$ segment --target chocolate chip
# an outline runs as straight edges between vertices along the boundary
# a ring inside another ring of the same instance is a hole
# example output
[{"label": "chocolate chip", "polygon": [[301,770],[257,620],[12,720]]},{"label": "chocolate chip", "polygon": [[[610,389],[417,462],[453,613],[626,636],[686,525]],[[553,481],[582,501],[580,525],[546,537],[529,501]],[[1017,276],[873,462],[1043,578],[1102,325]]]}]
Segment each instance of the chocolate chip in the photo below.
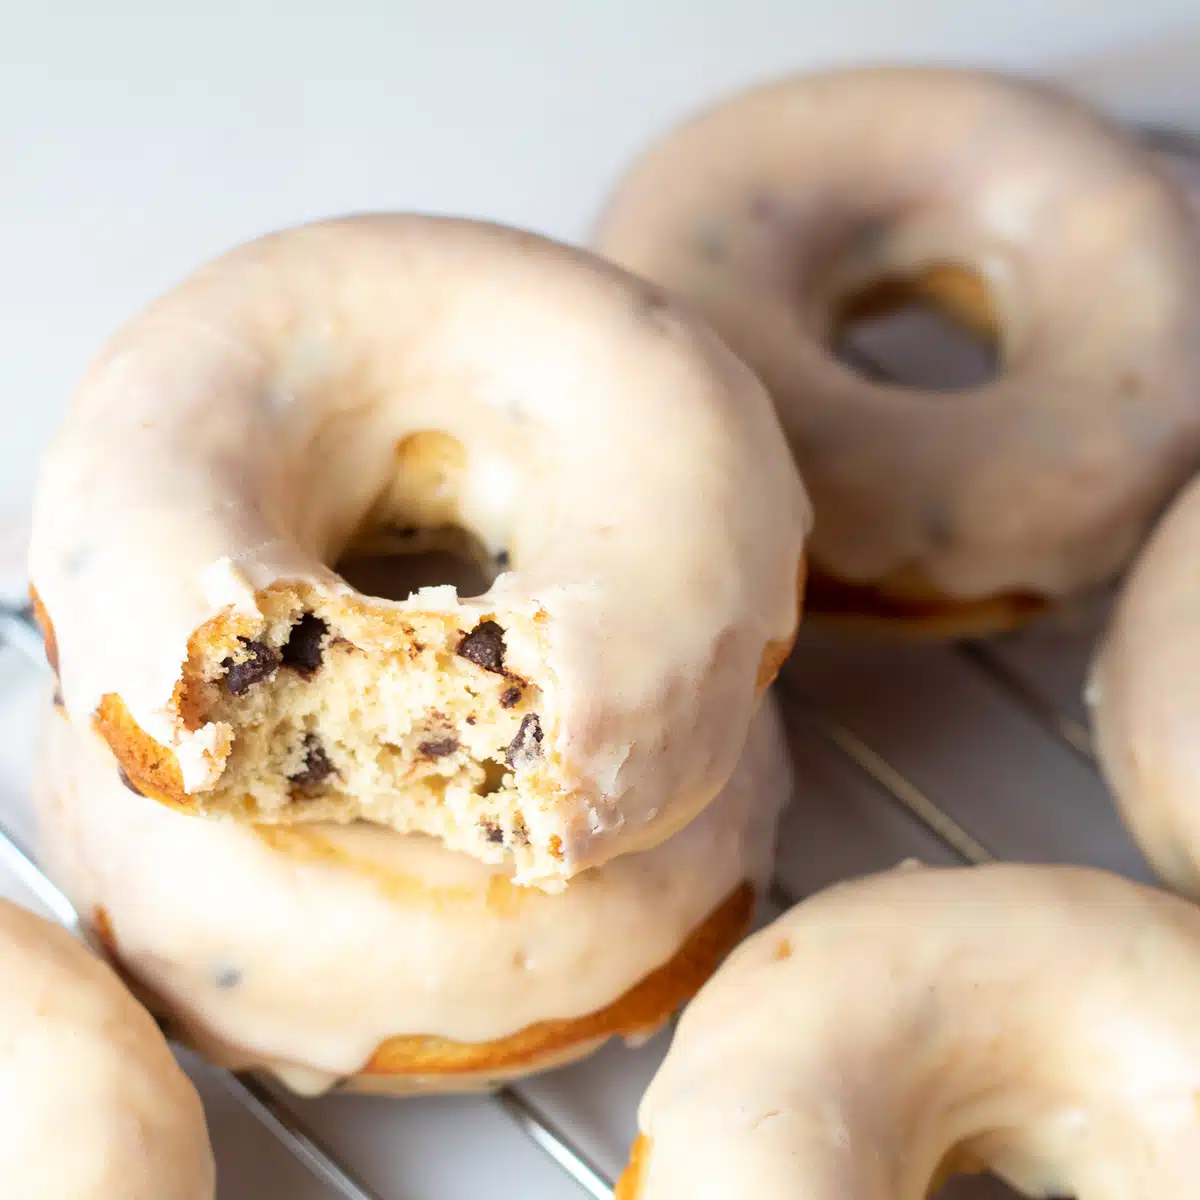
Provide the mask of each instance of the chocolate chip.
[{"label": "chocolate chip", "polygon": [[280,664],[279,653],[266,644],[239,636],[239,641],[247,653],[246,660],[236,663],[232,657],[225,658],[221,664],[225,674],[226,686],[231,694],[238,696],[243,695],[251,687],[272,675]]},{"label": "chocolate chip", "polygon": [[516,705],[520,700],[523,693],[521,687],[517,686],[508,687],[501,695],[499,701],[502,708],[510,708]]},{"label": "chocolate chip", "polygon": [[674,316],[669,298],[663,289],[648,285],[641,289],[635,300],[635,310],[640,322],[649,327],[652,332],[659,335],[667,333],[672,329]]},{"label": "chocolate chip", "polygon": [[710,262],[718,262],[726,258],[728,250],[728,244],[726,232],[720,223],[714,221],[710,221],[700,225],[695,234],[695,246],[701,257]]},{"label": "chocolate chip", "polygon": [[951,510],[941,501],[929,501],[921,506],[921,515],[927,536],[931,545],[936,548],[946,548],[955,542],[955,522]]},{"label": "chocolate chip", "polygon": [[418,746],[419,753],[424,757],[430,759],[438,759],[454,753],[459,749],[459,741],[451,736],[442,739],[422,741]]},{"label": "chocolate chip", "polygon": [[512,767],[524,767],[541,757],[543,735],[538,715],[531,712],[523,718],[517,733],[506,751],[506,762]]},{"label": "chocolate chip", "polygon": [[469,726],[475,726],[477,718],[473,714],[466,717],[465,722]]},{"label": "chocolate chip", "polygon": [[764,193],[756,193],[751,196],[749,204],[749,212],[751,217],[756,220],[765,222],[777,220],[781,215],[780,206],[774,198]]},{"label": "chocolate chip", "polygon": [[312,677],[323,662],[323,641],[329,628],[325,621],[311,613],[305,613],[292,628],[287,641],[282,648],[282,663],[307,678]]},{"label": "chocolate chip", "polygon": [[497,570],[504,571],[510,566],[510,553],[506,550],[502,549],[495,554],[493,561]]},{"label": "chocolate chip", "polygon": [[457,650],[458,654],[486,670],[496,673],[503,673],[505,648],[504,629],[493,620],[484,620],[461,639]]},{"label": "chocolate chip", "polygon": [[121,783],[130,791],[140,796],[144,795],[140,788],[134,783],[123,767],[118,765],[117,771]]},{"label": "chocolate chip", "polygon": [[219,965],[214,968],[213,975],[213,982],[218,989],[227,990],[238,986],[241,982],[243,974],[240,968],[227,965]]},{"label": "chocolate chip", "polygon": [[310,787],[317,786],[335,772],[335,768],[315,735],[307,734],[302,742],[305,752],[304,767],[300,772],[290,777],[291,782],[302,787]]},{"label": "chocolate chip", "polygon": [[480,825],[484,831],[487,841],[494,844],[500,844],[504,842],[504,834],[502,829],[497,823],[481,818]]}]

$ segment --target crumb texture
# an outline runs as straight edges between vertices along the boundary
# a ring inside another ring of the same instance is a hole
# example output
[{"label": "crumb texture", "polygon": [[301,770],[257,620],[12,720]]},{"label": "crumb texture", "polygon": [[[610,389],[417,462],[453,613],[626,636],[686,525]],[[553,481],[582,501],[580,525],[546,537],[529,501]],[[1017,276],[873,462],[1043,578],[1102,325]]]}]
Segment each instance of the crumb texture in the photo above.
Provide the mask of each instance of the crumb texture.
[{"label": "crumb texture", "polygon": [[[382,610],[365,615],[363,602],[319,601],[320,612],[312,611],[313,597],[284,591],[263,597],[264,620],[247,633],[220,626],[205,635],[188,692],[194,719],[229,727],[233,745],[217,787],[194,797],[202,808],[264,823],[364,819],[401,831],[426,833],[486,861],[529,860],[556,853],[550,838],[537,845],[538,817],[560,792],[546,744],[542,685],[513,671],[506,650],[514,625],[465,613]],[[537,639],[530,622],[519,632],[526,641]]]}]

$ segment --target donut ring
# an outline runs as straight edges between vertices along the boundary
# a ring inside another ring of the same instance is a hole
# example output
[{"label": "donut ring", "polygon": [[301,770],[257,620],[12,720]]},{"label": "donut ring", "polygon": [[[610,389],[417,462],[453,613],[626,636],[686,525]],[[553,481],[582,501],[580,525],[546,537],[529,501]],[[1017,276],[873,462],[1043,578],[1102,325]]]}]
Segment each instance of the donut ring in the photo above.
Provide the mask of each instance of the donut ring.
[{"label": "donut ring", "polygon": [[[579,870],[666,839],[710,801],[734,769],[754,707],[788,652],[796,627],[808,504],[769,401],[755,378],[712,334],[651,288],[584,254],[524,233],[466,221],[396,215],[349,218],[289,230],[233,250],[157,302],[104,350],[79,391],[42,471],[33,524],[30,571],[39,614],[72,720],[96,724],[137,789],[179,809],[258,822],[368,819],[400,831],[427,833],[488,863],[515,862],[517,881],[554,889]],[[445,530],[469,530],[500,572],[484,595],[464,599],[451,587],[427,588],[398,603],[359,594],[330,568],[362,539]]]},{"label": "donut ring", "polygon": [[1200,716],[1198,615],[1200,611],[1200,582],[1195,573],[1200,554],[1200,477],[1181,492],[1144,547],[1126,581],[1093,664],[1087,692],[1098,760],[1118,803],[1124,821],[1158,876],[1172,888],[1200,900],[1200,747],[1196,730]]},{"label": "donut ring", "polygon": [[744,756],[726,789],[686,828],[663,844],[582,874],[557,896],[513,885],[509,874],[423,838],[368,825],[248,826],[232,822],[196,822],[132,794],[118,783],[111,756],[101,740],[57,715],[46,726],[38,801],[47,869],[83,913],[90,914],[123,973],[180,1037],[223,1066],[265,1068],[299,1092],[317,1092],[335,1085],[370,1091],[472,1090],[585,1056],[612,1036],[641,1036],[657,1028],[698,989],[743,934],[770,874],[777,816],[790,787],[790,772],[778,718],[769,697],[752,725]]},{"label": "donut ring", "polygon": [[634,1159],[617,1190],[617,1200],[713,1200],[745,1195],[760,1200],[913,1200],[962,1170],[992,1169],[1023,1195],[1135,1200],[1194,1195],[1200,1126],[1200,912],[1182,901],[1103,872],[1078,868],[999,865],[968,869],[902,869],[835,887],[801,904],[741,946],[683,1014],[669,1053],[641,1103]]},{"label": "donut ring", "polygon": [[[1200,238],[1182,197],[1133,139],[1078,103],[1032,83],[966,70],[875,68],[797,77],[737,95],[677,129],[652,148],[622,179],[598,225],[593,244],[614,261],[677,292],[695,306],[760,375],[772,393],[819,516],[810,549],[809,612],[940,634],[985,632],[1027,619],[1058,599],[1105,581],[1124,563],[1159,510],[1200,459]],[[994,341],[1001,365],[993,380],[951,396],[864,378],[829,351],[846,319],[897,304],[897,295],[933,303]]]},{"label": "donut ring", "polygon": [[4,1195],[49,1200],[214,1200],[215,1170],[201,1101],[148,1013],[133,998],[110,969],[62,929],[5,900],[0,900],[0,1167]]}]

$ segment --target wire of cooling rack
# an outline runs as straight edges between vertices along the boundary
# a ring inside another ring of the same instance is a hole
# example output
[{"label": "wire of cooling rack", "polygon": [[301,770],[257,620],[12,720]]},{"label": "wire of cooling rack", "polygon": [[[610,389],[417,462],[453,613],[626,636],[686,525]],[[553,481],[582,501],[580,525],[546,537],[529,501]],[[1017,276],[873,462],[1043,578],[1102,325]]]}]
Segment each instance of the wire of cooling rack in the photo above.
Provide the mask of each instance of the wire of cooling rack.
[{"label": "wire of cooling rack", "polygon": [[[847,726],[830,719],[789,682],[779,685],[795,703],[804,720],[885,798],[923,825],[967,865],[994,861],[997,856]],[[319,1178],[351,1200],[382,1200],[310,1132],[260,1078],[246,1073],[234,1074],[210,1067],[235,1099]],[[527,1138],[575,1182],[582,1192],[596,1200],[611,1200],[613,1182],[553,1120],[511,1085],[494,1094],[493,1100]],[[963,642],[959,651],[1028,715],[1055,736],[1066,749],[1092,763],[1087,731],[1064,715],[1009,671],[983,642]],[[87,927],[68,899],[40,869],[30,851],[0,824],[0,857],[64,925],[91,944]],[[43,662],[42,648],[28,611],[0,606],[0,640],[6,639],[38,662]],[[776,908],[787,909],[799,899],[785,882],[775,878],[768,898]]]},{"label": "wire of cooling rack", "polygon": [[1096,759],[1091,735],[1084,725],[1070,716],[1061,712],[1008,666],[987,644],[976,641],[965,641],[957,644],[956,648],[960,655],[986,676],[1000,690],[1006,694],[1044,729],[1050,733],[1087,765],[1094,766]]}]

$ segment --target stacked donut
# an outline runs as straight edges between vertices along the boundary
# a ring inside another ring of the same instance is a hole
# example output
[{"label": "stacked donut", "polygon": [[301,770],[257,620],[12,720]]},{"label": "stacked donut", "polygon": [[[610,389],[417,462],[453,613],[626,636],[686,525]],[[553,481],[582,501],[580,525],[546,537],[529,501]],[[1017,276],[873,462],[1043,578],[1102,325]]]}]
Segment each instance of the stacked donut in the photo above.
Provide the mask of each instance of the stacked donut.
[{"label": "stacked donut", "polygon": [[[798,617],[809,506],[768,397],[749,370],[661,292],[586,254],[498,226],[413,216],[368,216],[307,226],[262,239],[209,264],[127,327],[92,365],[43,468],[30,553],[35,606],[59,681],[57,712],[48,717],[40,785],[46,861],[140,996],[179,1036],[225,1066],[265,1068],[305,1093],[339,1085],[386,1092],[478,1087],[580,1057],[614,1035],[637,1037],[663,1024],[742,936],[770,868],[776,817],[790,785],[779,729],[765,692],[790,648]],[[465,545],[489,578],[478,595],[440,584],[392,600],[359,592],[335,568],[382,545],[406,550]]]}]

